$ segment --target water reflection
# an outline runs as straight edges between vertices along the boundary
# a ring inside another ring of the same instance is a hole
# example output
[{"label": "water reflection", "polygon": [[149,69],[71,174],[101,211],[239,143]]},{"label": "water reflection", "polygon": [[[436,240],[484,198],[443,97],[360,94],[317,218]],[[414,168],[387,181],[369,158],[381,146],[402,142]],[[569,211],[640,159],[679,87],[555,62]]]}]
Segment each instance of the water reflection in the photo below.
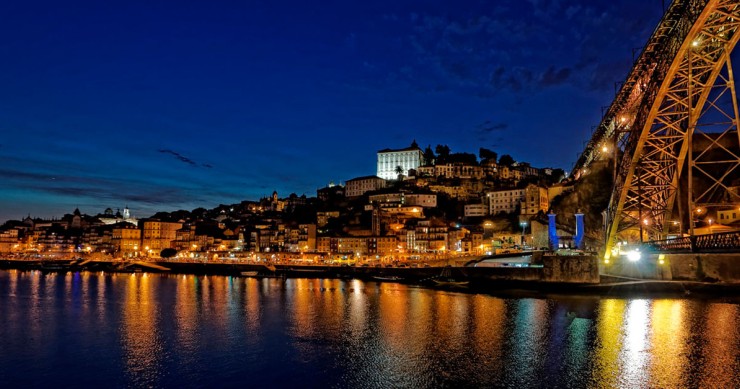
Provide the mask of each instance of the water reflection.
[{"label": "water reflection", "polygon": [[701,368],[699,387],[713,387],[718,388],[731,387],[740,388],[740,330],[739,324],[740,312],[738,305],[722,304],[713,304],[707,307],[707,312],[703,319],[707,330],[703,332],[701,360]]},{"label": "water reflection", "polygon": [[160,339],[160,331],[158,319],[158,302],[154,297],[154,292],[150,283],[151,277],[147,274],[131,274],[123,286],[126,298],[123,307],[123,318],[120,331],[122,339],[123,355],[126,372],[133,385],[138,387],[147,386],[156,386],[162,373],[160,369],[161,359],[165,350]]},{"label": "water reflection", "polygon": [[319,279],[265,279],[171,275],[79,273],[0,272],[0,358],[0,375],[13,387],[38,386],[34,372],[42,371],[46,380],[74,376],[76,384],[92,386],[246,386],[411,387],[740,387],[737,373],[740,369],[740,306],[736,304],[678,299],[521,298],[517,299],[430,290],[401,284]]},{"label": "water reflection", "polygon": [[624,331],[624,314],[627,301],[623,300],[608,299],[602,301],[598,309],[597,328],[597,334],[595,343],[593,348],[595,356],[595,366],[592,372],[593,377],[592,382],[597,383],[604,387],[617,387],[618,377],[620,367],[618,364],[621,351]]},{"label": "water reflection", "polygon": [[686,301],[676,300],[658,300],[653,303],[651,321],[649,326],[652,331],[651,338],[649,342],[652,358],[650,372],[651,378],[650,382],[659,387],[672,388],[679,387],[681,383],[687,381],[687,368],[691,363],[686,352],[690,339],[690,335],[684,315]]}]

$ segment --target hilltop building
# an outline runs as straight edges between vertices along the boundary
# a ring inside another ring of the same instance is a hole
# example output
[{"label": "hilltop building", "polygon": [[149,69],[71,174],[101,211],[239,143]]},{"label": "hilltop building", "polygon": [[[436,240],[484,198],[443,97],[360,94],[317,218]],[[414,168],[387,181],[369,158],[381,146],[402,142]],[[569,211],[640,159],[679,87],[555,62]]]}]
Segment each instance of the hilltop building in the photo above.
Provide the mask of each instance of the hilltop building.
[{"label": "hilltop building", "polygon": [[423,152],[415,141],[409,147],[402,149],[384,149],[377,152],[377,176],[386,180],[397,180],[399,173],[395,170],[400,166],[403,170],[402,175],[409,176],[409,170],[417,170],[424,162]]}]

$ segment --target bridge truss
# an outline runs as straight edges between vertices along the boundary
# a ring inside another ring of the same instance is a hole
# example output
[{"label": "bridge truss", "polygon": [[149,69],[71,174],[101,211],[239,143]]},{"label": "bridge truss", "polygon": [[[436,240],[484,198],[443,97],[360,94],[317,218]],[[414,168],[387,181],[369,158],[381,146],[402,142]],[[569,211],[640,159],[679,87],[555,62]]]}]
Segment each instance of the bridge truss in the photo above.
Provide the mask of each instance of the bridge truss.
[{"label": "bridge truss", "polygon": [[738,192],[729,189],[740,172],[740,138],[738,134],[738,107],[730,56],[740,37],[740,0],[674,0],[640,55],[623,86],[575,166],[572,174],[577,180],[589,172],[589,167],[596,161],[613,159],[614,187],[606,215],[605,258],[609,258],[618,240],[656,240],[665,239],[672,225],[685,226],[690,235],[694,234],[693,214],[708,209],[740,204]]}]

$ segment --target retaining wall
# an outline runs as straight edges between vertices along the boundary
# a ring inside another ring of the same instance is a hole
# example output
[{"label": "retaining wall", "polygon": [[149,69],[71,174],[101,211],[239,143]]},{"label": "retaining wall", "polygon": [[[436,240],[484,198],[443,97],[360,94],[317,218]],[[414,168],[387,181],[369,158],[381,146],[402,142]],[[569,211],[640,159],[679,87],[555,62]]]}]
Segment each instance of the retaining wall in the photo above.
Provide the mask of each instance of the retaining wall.
[{"label": "retaining wall", "polygon": [[727,254],[707,253],[697,254],[653,254],[647,255],[634,263],[622,258],[612,260],[612,264],[606,266],[602,265],[602,270],[604,274],[643,279],[670,280],[701,281],[735,283],[740,283],[740,253]]}]

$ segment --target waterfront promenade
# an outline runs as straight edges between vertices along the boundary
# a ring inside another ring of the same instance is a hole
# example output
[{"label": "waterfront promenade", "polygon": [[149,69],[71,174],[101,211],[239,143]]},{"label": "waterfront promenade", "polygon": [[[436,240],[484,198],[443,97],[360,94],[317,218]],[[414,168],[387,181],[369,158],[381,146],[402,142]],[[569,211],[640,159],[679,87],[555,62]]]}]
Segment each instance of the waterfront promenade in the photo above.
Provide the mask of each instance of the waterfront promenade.
[{"label": "waterfront promenade", "polygon": [[[649,295],[662,294],[686,296],[695,295],[740,295],[740,284],[734,283],[647,279],[599,274],[597,258],[589,255],[571,256],[541,255],[523,262],[524,256],[500,256],[455,258],[426,263],[357,264],[353,265],[336,263],[320,264],[289,260],[279,261],[255,261],[240,259],[199,260],[190,258],[156,259],[149,258],[115,259],[79,259],[0,258],[0,268],[52,273],[81,271],[119,273],[164,273],[264,278],[300,278],[355,279],[370,281],[388,281],[473,292],[491,292],[514,291],[529,293],[555,293],[601,295]],[[478,262],[483,259],[487,262],[485,266]]]}]

